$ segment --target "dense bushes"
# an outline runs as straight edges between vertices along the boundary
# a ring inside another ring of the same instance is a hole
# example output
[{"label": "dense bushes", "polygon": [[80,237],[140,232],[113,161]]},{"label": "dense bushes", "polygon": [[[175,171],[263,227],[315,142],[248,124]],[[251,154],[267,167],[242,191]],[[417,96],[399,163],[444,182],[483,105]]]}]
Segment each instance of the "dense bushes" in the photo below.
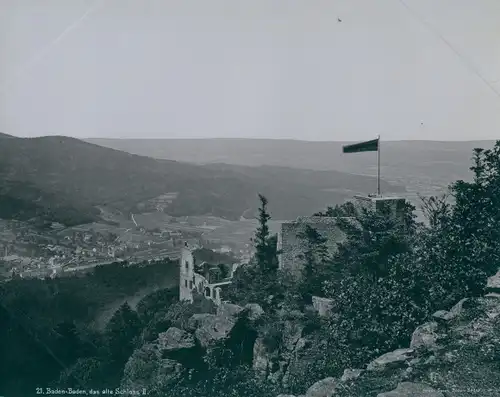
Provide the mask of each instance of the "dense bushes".
[{"label": "dense bushes", "polygon": [[330,209],[330,215],[355,215],[357,222],[345,221],[339,222],[348,236],[346,243],[340,244],[338,254],[332,259],[330,273],[324,273],[323,293],[333,299],[333,316],[325,333],[340,365],[332,375],[338,375],[343,368],[360,366],[383,352],[408,345],[412,331],[438,309],[448,309],[462,297],[481,295],[488,276],[499,269],[500,241],[500,142],[491,150],[475,150],[472,170],[475,176],[471,182],[458,181],[450,187],[450,193],[454,200],[454,204],[434,198],[423,200],[429,222],[425,225],[414,223],[410,206],[403,225],[398,225],[382,212],[378,214],[367,211],[353,212],[353,207]]},{"label": "dense bushes", "polygon": [[[326,257],[323,238],[310,227],[301,237],[307,242],[303,258],[306,263],[301,283],[287,286],[285,298],[273,305],[302,307],[309,302],[303,300],[312,294],[321,295],[332,298],[334,314],[307,337],[322,339],[327,346],[318,351],[311,347],[308,351],[309,357],[315,357],[314,364],[295,373],[298,381],[303,373],[311,373],[309,383],[327,373],[331,376],[339,376],[344,368],[360,366],[384,352],[408,345],[412,331],[438,309],[448,309],[463,297],[481,295],[488,275],[492,275],[500,266],[500,155],[500,141],[490,150],[475,150],[473,160],[473,178],[471,182],[458,181],[449,187],[452,203],[444,198],[426,198],[422,203],[428,220],[427,224],[416,224],[413,206],[407,205],[403,223],[387,215],[388,208],[377,213],[366,210],[358,210],[351,204],[337,206],[317,215],[338,217],[339,224],[347,236],[346,241],[339,245],[338,253],[331,258]],[[257,267],[242,270],[234,287],[241,287],[243,294],[233,293],[234,299],[251,297],[261,304],[267,304],[269,295],[278,296],[280,273],[260,271]],[[279,317],[270,318],[268,326],[279,325]],[[279,335],[273,335],[273,341],[279,340]],[[318,375],[311,374],[313,366]],[[288,389],[295,392],[304,391]]]}]

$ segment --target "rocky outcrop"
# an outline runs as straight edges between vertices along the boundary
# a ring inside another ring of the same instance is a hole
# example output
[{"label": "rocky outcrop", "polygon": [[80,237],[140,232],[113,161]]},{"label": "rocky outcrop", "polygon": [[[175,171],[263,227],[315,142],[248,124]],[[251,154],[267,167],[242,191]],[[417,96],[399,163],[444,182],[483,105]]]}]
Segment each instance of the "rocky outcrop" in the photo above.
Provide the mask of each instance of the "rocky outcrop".
[{"label": "rocky outcrop", "polygon": [[248,319],[251,321],[256,321],[261,318],[261,317],[264,313],[264,311],[260,305],[259,304],[255,304],[249,303],[251,304],[247,304],[244,308],[248,313]]},{"label": "rocky outcrop", "polygon": [[449,311],[441,310],[433,314],[433,316],[435,320],[443,322],[447,322],[455,319],[462,314],[464,308],[464,304],[470,300],[467,298],[465,298],[461,300],[455,305]]},{"label": "rocky outcrop", "polygon": [[170,384],[176,382],[181,375],[183,371],[183,366],[178,362],[174,360],[165,359],[161,359],[158,363],[158,367],[150,385],[155,385],[160,388],[163,388]]},{"label": "rocky outcrop", "polygon": [[417,327],[417,328],[412,335],[410,346],[411,349],[422,349],[435,350],[437,347],[437,341],[439,337],[437,333],[438,327],[437,322],[429,322]]},{"label": "rocky outcrop", "polygon": [[259,336],[255,342],[253,350],[253,369],[263,377],[275,383],[278,383],[286,387],[288,381],[290,368],[297,362],[299,352],[304,348],[306,343],[304,337],[302,339],[303,325],[294,321],[286,320],[284,323],[281,343],[274,349],[270,349],[266,344],[266,339],[265,335]]},{"label": "rocky outcrop", "polygon": [[272,370],[272,358],[268,351],[268,350],[264,342],[264,337],[258,337],[254,344],[253,353],[253,369],[262,376],[267,377]]},{"label": "rocky outcrop", "polygon": [[338,380],[332,377],[328,377],[313,384],[307,391],[305,397],[333,397],[336,393],[336,389],[338,385]]},{"label": "rocky outcrop", "polygon": [[217,310],[216,315],[220,317],[225,317],[232,318],[236,316],[241,313],[244,309],[241,306],[229,303],[223,303],[217,307]]},{"label": "rocky outcrop", "polygon": [[141,348],[136,349],[126,364],[122,381],[123,388],[139,390],[143,388],[150,390],[167,386],[179,378],[185,371],[195,367],[201,363],[203,359],[204,350],[227,337],[245,310],[249,318],[258,319],[264,312],[259,305],[251,304],[244,308],[236,305],[224,303],[218,307],[216,314],[201,313],[186,317],[183,328],[171,327],[159,334],[153,342],[144,344]]},{"label": "rocky outcrop", "polygon": [[494,299],[500,299],[500,293],[490,292],[485,295],[485,298]]},{"label": "rocky outcrop", "polygon": [[286,386],[289,374],[289,369],[297,359],[298,354],[305,344],[305,340],[302,337],[302,333],[304,328],[302,324],[291,321],[286,321],[283,334],[283,345],[280,351],[280,366],[279,370],[282,377],[282,383]]},{"label": "rocky outcrop", "polygon": [[187,332],[175,327],[171,327],[165,332],[159,334],[156,342],[159,350],[163,353],[167,353],[181,350],[186,349],[190,349],[195,347],[195,340],[193,336]]},{"label": "rocky outcrop", "polygon": [[197,325],[194,336],[198,343],[205,349],[216,342],[226,338],[236,323],[235,319],[231,317],[207,314],[197,318],[193,321]]},{"label": "rocky outcrop", "polygon": [[345,369],[343,374],[340,380],[342,381],[340,382],[346,382],[353,381],[360,377],[361,375],[364,371],[361,369]]},{"label": "rocky outcrop", "polygon": [[410,348],[406,348],[402,349],[399,349],[385,354],[381,356],[369,363],[367,367],[367,371],[383,371],[389,369],[393,369],[399,367],[405,366],[411,359],[415,357],[415,350]]},{"label": "rocky outcrop", "polygon": [[443,393],[434,389],[428,385],[421,383],[417,383],[403,382],[398,384],[397,388],[395,390],[383,393],[379,393],[376,397],[445,397]]},{"label": "rocky outcrop", "polygon": [[489,293],[499,293],[500,295],[500,272],[499,270],[496,274],[488,278],[486,288],[486,292]]},{"label": "rocky outcrop", "polygon": [[[217,309],[217,314],[194,314],[188,321],[188,328],[194,332],[194,336],[196,340],[203,348],[207,348],[211,345],[227,337],[235,325],[239,317],[246,309],[240,306],[228,303],[222,303]],[[262,308],[258,305],[247,305],[250,318],[258,318],[263,312]]]},{"label": "rocky outcrop", "polygon": [[176,381],[182,372],[183,368],[181,364],[176,361],[162,358],[162,354],[157,344],[147,344],[138,349],[136,349],[125,365],[121,386],[123,389],[136,390],[141,390],[143,389],[150,390],[152,385],[163,387]]},{"label": "rocky outcrop", "polygon": [[433,317],[436,321],[427,322],[416,328],[412,336],[410,347],[396,350],[382,355],[369,363],[364,371],[360,369],[344,371],[341,379],[327,378],[315,383],[308,391],[306,395],[319,396],[363,397],[369,395],[380,397],[445,397],[457,395],[470,396],[497,396],[500,389],[500,373],[497,362],[500,352],[500,294],[489,292],[485,297],[462,299],[448,311],[437,312]]},{"label": "rocky outcrop", "polygon": [[195,314],[191,316],[188,320],[187,325],[187,329],[189,329],[189,331],[193,332],[201,326],[207,318],[211,318],[215,316],[215,315],[207,313],[198,313],[200,314]]}]

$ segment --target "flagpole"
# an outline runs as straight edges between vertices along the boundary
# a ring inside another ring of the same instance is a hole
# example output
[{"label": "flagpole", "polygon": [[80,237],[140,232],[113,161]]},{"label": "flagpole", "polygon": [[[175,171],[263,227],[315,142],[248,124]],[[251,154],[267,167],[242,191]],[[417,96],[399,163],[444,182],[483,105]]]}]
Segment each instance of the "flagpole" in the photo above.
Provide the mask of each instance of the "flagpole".
[{"label": "flagpole", "polygon": [[381,193],[380,190],[380,135],[378,135],[377,156],[378,165],[377,170],[377,194],[379,197]]}]

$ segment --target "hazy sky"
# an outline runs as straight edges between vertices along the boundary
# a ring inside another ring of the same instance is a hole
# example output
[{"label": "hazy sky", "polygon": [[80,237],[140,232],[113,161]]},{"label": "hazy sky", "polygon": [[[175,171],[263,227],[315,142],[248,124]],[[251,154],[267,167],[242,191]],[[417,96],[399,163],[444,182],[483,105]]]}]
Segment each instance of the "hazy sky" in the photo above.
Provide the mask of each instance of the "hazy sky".
[{"label": "hazy sky", "polygon": [[[500,93],[500,0],[405,0],[414,15],[397,0],[0,0],[0,131],[18,136],[65,135],[80,137],[260,137],[317,140],[367,140],[379,134],[385,139],[430,139],[453,140],[500,138],[500,98],[468,66],[468,62]],[[439,34],[461,54],[462,59],[440,39]],[[425,23],[438,30],[437,36]]]}]

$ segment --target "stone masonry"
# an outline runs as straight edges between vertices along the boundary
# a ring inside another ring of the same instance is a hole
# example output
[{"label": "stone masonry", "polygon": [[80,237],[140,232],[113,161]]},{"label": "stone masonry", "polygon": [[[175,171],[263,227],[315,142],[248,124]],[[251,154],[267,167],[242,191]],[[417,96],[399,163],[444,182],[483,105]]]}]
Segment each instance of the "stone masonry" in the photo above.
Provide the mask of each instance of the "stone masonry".
[{"label": "stone masonry", "polygon": [[[323,236],[327,238],[330,254],[333,254],[337,249],[337,244],[345,240],[345,236],[338,226],[336,217],[316,217],[299,217],[295,221],[283,222],[278,236],[278,249],[282,252],[279,256],[279,265],[280,269],[287,269],[297,276],[299,276],[304,263],[298,256],[305,251],[305,242],[297,236],[308,225],[314,228]],[[386,197],[354,196],[353,202],[358,208],[363,207],[371,209],[375,211],[380,211],[383,205],[388,205],[391,210],[391,214],[402,219],[405,202],[405,198],[395,197]]]},{"label": "stone masonry", "polygon": [[279,256],[279,264],[281,269],[287,269],[295,275],[300,275],[301,269],[304,263],[298,256],[304,252],[305,248],[305,242],[297,236],[299,233],[305,230],[307,225],[314,228],[323,236],[327,238],[328,246],[330,253],[334,253],[337,248],[337,243],[344,240],[345,236],[338,226],[336,218],[328,217],[299,217],[296,221],[282,223],[280,232],[278,235],[278,249],[282,252]]}]

